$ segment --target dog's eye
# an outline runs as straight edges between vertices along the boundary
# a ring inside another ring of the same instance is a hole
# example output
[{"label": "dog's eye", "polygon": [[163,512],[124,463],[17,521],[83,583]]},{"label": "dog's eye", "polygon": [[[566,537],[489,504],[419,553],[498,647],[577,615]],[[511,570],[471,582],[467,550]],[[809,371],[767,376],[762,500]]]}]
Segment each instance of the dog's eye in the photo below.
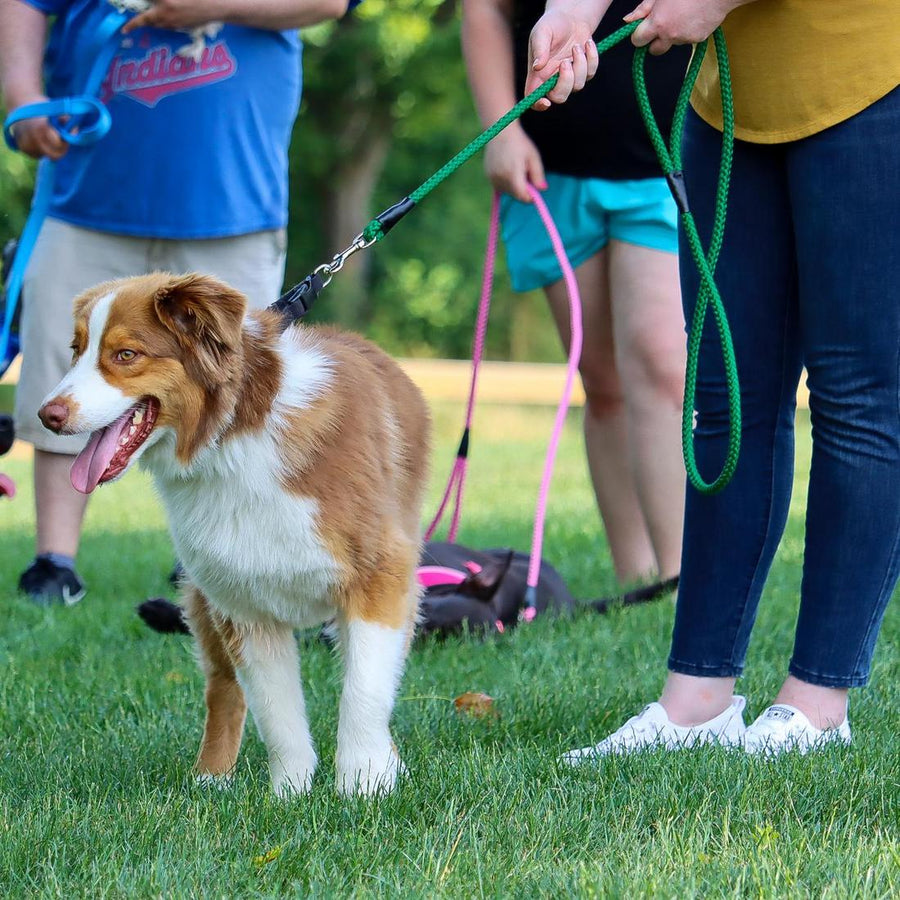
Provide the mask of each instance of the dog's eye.
[{"label": "dog's eye", "polygon": [[136,351],[129,349],[123,349],[118,351],[115,358],[119,362],[129,362],[134,360],[137,355]]}]

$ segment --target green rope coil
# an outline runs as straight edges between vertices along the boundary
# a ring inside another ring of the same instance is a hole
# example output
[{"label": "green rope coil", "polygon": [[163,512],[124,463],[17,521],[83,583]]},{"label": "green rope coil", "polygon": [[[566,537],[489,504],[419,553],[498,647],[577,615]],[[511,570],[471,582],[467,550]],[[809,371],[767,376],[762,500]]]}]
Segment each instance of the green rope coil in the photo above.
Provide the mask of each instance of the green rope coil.
[{"label": "green rope coil", "polygon": [[[740,449],[741,415],[739,382],[731,333],[714,275],[723,240],[733,155],[734,125],[732,86],[725,39],[720,28],[712,35],[719,69],[723,117],[723,140],[716,196],[713,230],[708,251],[704,250],[683,189],[681,143],[687,109],[708,45],[708,40],[697,45],[677,100],[671,131],[671,149],[667,147],[654,117],[647,92],[644,69],[647,47],[636,48],[633,65],[635,93],[653,147],[679,206],[683,229],[700,277],[700,287],[688,330],[687,358],[682,426],[682,446],[688,480],[695,489],[704,494],[716,494],[728,484],[736,468]],[[729,434],[725,460],[718,476],[711,483],[704,480],[696,465],[693,425],[700,345],[706,314],[711,309],[721,345],[728,394]],[[520,101],[501,118],[478,136],[408,196],[409,206],[415,205],[476,154],[495,136],[551,91],[558,81],[558,73]],[[633,21],[596,44],[599,56],[632,34],[640,23]],[[388,229],[376,217],[361,232],[366,242],[382,241]]]},{"label": "green rope coil", "polygon": [[[688,330],[687,360],[682,425],[682,446],[687,475],[692,486],[703,494],[715,494],[724,488],[732,477],[739,457],[741,424],[740,389],[732,339],[723,304],[714,279],[714,274],[723,240],[733,155],[734,123],[731,82],[725,41],[721,29],[713,34],[719,68],[723,115],[723,140],[715,205],[713,229],[708,252],[704,252],[693,216],[686,205],[680,210],[683,230],[700,277],[700,287]],[[729,431],[726,455],[720,474],[711,482],[705,481],[698,470],[695,456],[693,426],[700,345],[707,311],[711,307],[719,337],[725,371],[729,413]],[[691,93],[707,49],[708,40],[697,46],[677,101],[673,118],[671,154],[665,144],[651,110],[645,82],[644,71],[647,48],[636,49],[633,65],[634,83],[639,106],[653,146],[666,176],[680,178],[682,170],[681,149],[684,121]]]}]

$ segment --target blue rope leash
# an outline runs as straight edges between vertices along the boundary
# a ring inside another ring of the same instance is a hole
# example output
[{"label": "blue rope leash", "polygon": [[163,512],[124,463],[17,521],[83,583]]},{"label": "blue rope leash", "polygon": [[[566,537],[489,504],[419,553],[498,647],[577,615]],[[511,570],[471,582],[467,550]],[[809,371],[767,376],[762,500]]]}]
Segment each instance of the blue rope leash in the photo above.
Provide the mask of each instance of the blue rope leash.
[{"label": "blue rope leash", "polygon": [[[75,150],[85,150],[91,147],[107,133],[111,125],[111,117],[105,105],[97,98],[105,75],[119,44],[118,34],[123,24],[130,18],[130,14],[112,10],[104,18],[94,35],[93,48],[97,49],[84,81],[83,94],[21,106],[9,115],[3,125],[4,140],[12,150],[18,150],[13,131],[15,124],[30,118],[46,117],[64,140]],[[13,342],[12,330],[25,271],[52,200],[55,171],[55,161],[44,159],[39,163],[32,205],[18,244],[2,299],[4,314],[0,339],[0,376],[4,373],[18,353],[17,341]]]}]

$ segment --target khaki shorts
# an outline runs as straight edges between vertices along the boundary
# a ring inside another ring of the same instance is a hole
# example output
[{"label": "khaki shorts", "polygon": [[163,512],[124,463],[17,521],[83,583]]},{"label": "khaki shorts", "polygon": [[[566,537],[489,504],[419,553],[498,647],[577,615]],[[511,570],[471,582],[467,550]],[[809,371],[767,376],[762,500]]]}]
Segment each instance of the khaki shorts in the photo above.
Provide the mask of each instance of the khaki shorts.
[{"label": "khaki shorts", "polygon": [[284,274],[286,238],[283,230],[266,231],[220,239],[180,241],[119,236],[78,227],[50,217],[44,223],[23,280],[21,334],[22,362],[15,402],[16,436],[44,451],[76,455],[87,442],[87,436],[57,436],[43,427],[36,415],[41,403],[70,367],[73,330],[72,305],[77,294],[102,281],[162,270],[177,273],[196,271],[212,274],[247,294],[252,307],[263,308],[280,296]]}]

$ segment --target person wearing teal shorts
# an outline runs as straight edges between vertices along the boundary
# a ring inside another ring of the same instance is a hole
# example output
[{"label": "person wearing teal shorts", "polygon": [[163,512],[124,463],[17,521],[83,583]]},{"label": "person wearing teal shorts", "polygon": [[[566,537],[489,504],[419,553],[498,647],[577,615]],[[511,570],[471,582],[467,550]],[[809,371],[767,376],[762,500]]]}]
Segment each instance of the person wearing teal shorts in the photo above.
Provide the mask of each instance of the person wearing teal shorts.
[{"label": "person wearing teal shorts", "polygon": [[[567,293],[552,247],[525,185],[529,182],[539,189],[557,225],[577,278],[583,306],[584,338],[580,373],[586,396],[584,426],[589,468],[619,582],[672,578],[679,574],[685,487],[680,443],[685,357],[684,323],[678,279],[677,213],[645,131],[631,85],[631,48],[626,41],[604,55],[596,77],[568,103],[542,113],[528,112],[489,143],[484,166],[493,185],[503,193],[500,220],[513,287],[519,291],[543,288],[567,351],[570,331]],[[544,8],[544,0],[465,0],[463,10],[463,48],[476,106],[484,127],[494,122],[523,95],[528,35]],[[687,47],[648,66],[648,88],[654,112],[667,132],[689,57]],[[615,0],[594,40],[611,33],[634,6],[630,0]]]}]

